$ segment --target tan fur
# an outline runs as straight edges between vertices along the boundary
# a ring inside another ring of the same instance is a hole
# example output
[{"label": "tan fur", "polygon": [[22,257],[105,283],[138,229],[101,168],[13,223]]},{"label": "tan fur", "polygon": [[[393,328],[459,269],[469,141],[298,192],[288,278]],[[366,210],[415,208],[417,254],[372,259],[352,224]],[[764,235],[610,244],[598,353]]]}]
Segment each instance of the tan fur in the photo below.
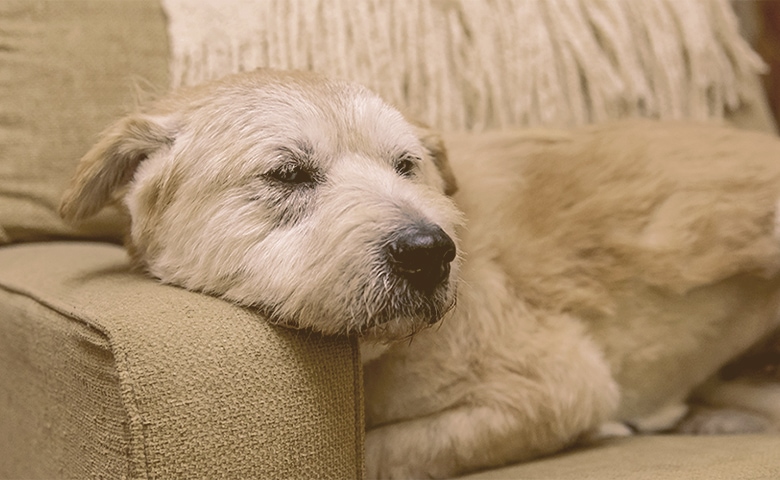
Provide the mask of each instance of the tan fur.
[{"label": "tan fur", "polygon": [[[780,189],[780,142],[773,137],[709,125],[637,121],[611,124],[574,131],[515,131],[476,136],[453,135],[445,139],[460,190],[454,198],[468,220],[460,239],[464,257],[458,306],[438,328],[418,334],[410,345],[397,345],[365,367],[368,424],[368,456],[383,459],[368,473],[395,476],[447,476],[462,471],[532,458],[561,448],[603,420],[626,422],[643,431],[667,430],[687,412],[683,405],[691,391],[731,359],[778,325],[780,243],[775,220]],[[753,389],[752,397],[737,401],[737,385],[725,389],[730,398],[707,389],[706,403],[720,407],[745,407],[720,417],[687,419],[685,432],[754,431],[758,426],[776,429],[780,415],[764,404],[773,402],[776,388]],[[752,414],[773,415],[773,427],[756,421]],[[439,461],[432,461],[432,452],[450,452],[458,444],[458,455],[440,453]],[[471,413],[486,407],[492,411],[479,419]]]},{"label": "tan fur", "polygon": [[[778,327],[780,300],[780,241],[777,208],[780,190],[780,140],[711,125],[633,121],[569,131],[511,131],[479,136],[455,135],[445,138],[449,158],[435,133],[409,122],[365,89],[312,75],[262,72],[242,75],[177,94],[118,124],[87,154],[61,209],[71,220],[94,213],[115,194],[128,207],[132,220],[130,241],[140,263],[161,280],[265,309],[273,320],[326,333],[359,333],[363,338],[367,424],[366,455],[369,478],[444,477],[548,454],[603,431],[624,432],[619,422],[647,432],[672,428],[687,413],[685,403],[693,391],[714,408],[679,424],[686,433],[777,428],[780,414],[772,405],[776,389],[757,400],[736,401],[743,388],[708,381],[720,367]],[[450,274],[426,301],[429,309],[410,312],[382,257],[383,240],[417,221],[438,224],[458,245]],[[304,143],[308,152],[296,153],[320,175],[308,190],[289,190],[282,196],[271,177],[279,157]],[[416,157],[414,174],[403,177],[393,167],[399,150]],[[443,316],[436,328],[423,328]]]}]

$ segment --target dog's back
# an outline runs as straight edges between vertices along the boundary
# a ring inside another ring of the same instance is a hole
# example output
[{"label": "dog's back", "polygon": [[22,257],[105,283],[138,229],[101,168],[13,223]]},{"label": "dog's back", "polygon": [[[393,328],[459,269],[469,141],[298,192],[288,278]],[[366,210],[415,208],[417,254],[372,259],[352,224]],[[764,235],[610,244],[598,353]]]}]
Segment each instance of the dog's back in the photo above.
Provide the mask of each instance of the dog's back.
[{"label": "dog's back", "polygon": [[454,197],[470,221],[462,240],[465,251],[489,252],[501,263],[518,294],[528,303],[551,312],[566,312],[582,320],[594,340],[602,347],[623,395],[618,418],[638,421],[669,405],[684,401],[692,390],[726,362],[777,327],[780,316],[780,237],[777,220],[780,191],[780,144],[772,137],[704,124],[642,121],[637,120],[596,126],[576,131],[512,131],[477,137],[452,136],[446,139],[461,192]]}]

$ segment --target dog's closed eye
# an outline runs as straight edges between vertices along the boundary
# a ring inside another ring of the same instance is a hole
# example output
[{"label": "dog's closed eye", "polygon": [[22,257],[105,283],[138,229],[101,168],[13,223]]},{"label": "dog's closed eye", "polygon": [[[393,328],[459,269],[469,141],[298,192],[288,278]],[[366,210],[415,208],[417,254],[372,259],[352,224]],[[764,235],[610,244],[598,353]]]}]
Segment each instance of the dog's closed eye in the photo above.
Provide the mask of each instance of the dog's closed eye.
[{"label": "dog's closed eye", "polygon": [[404,153],[397,158],[395,162],[394,168],[398,174],[405,177],[409,177],[413,176],[416,168],[418,164],[421,160],[413,155],[408,153]]},{"label": "dog's closed eye", "polygon": [[302,165],[298,164],[285,164],[266,173],[265,176],[273,181],[292,186],[299,186],[311,184],[315,183],[315,173]]},{"label": "dog's closed eye", "polygon": [[279,147],[278,154],[282,162],[263,174],[264,177],[272,181],[281,185],[293,187],[306,186],[311,186],[320,181],[321,177],[320,173],[311,165],[312,159],[312,148],[308,143],[302,142],[295,142],[293,147]]}]

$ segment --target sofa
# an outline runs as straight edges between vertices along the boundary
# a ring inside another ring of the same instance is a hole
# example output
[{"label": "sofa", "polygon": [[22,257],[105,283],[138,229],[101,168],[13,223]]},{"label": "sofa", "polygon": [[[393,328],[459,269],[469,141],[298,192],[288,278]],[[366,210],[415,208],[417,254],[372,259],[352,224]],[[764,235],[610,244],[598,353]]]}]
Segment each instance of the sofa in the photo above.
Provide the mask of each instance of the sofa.
[{"label": "sofa", "polygon": [[[657,0],[620,7],[553,0],[473,3],[450,0],[435,2],[334,2],[223,0],[222,7],[193,14],[182,0],[6,0],[0,3],[0,252],[0,478],[364,478],[362,373],[357,338],[331,338],[269,325],[259,313],[212,297],[161,284],[131,267],[121,243],[126,218],[112,207],[85,223],[67,226],[57,215],[58,200],[76,164],[103,128],[138,102],[175,86],[198,82],[235,70],[258,67],[313,68],[364,82],[427,123],[446,130],[490,130],[512,125],[575,125],[625,116],[689,117],[733,122],[737,127],[775,131],[759,83],[760,63],[735,36],[737,26],[726,2]],[[695,436],[658,435],[610,439],[531,462],[473,474],[470,478],[593,479],[654,478],[780,479],[780,435]],[[648,38],[684,15],[676,36],[657,35],[655,46],[689,42],[678,50],[677,78],[661,67],[653,73],[649,55],[601,48],[614,36],[613,48],[642,28]],[[558,45],[553,50],[510,49],[507,39],[539,14],[548,20],[547,27],[527,30],[539,45]],[[546,72],[551,58],[536,64],[536,81],[519,74],[532,65],[509,71],[503,54],[542,60],[557,53],[556,75]],[[276,41],[295,48],[299,39],[323,54],[284,55],[275,50]],[[320,43],[312,32],[324,29],[333,41]],[[220,35],[250,29],[242,41]],[[413,29],[387,19],[419,21]],[[389,27],[384,31],[366,27],[372,21]],[[522,106],[511,101],[525,93],[530,95]],[[398,48],[382,51],[382,38]],[[430,40],[439,31],[449,43]],[[493,43],[480,39],[480,24]],[[579,43],[570,36],[578,29],[584,37]],[[493,27],[504,21],[515,22],[502,30]]]}]

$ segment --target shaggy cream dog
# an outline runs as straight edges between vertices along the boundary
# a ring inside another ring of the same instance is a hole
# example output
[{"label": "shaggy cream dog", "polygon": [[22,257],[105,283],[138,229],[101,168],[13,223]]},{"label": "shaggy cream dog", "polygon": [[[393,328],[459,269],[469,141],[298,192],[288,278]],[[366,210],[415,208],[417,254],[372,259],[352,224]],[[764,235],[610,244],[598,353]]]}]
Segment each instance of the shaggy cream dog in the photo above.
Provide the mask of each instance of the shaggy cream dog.
[{"label": "shaggy cream dog", "polygon": [[[625,122],[567,132],[512,132],[447,138],[449,157],[436,134],[411,123],[365,88],[308,74],[264,71],[234,76],[200,87],[180,91],[114,124],[82,161],[60,210],[72,222],[92,215],[113,199],[125,206],[131,219],[128,245],[136,262],[160,280],[260,308],[272,321],[329,334],[360,334],[364,346],[368,477],[444,477],[541,456],[603,431],[683,429],[695,432],[773,429],[780,415],[780,394],[774,387],[720,382],[716,374],[722,366],[778,327],[780,300],[780,241],[776,207],[780,194],[780,142],[770,137],[711,126]],[[704,415],[685,415],[691,395],[711,404]]]}]

